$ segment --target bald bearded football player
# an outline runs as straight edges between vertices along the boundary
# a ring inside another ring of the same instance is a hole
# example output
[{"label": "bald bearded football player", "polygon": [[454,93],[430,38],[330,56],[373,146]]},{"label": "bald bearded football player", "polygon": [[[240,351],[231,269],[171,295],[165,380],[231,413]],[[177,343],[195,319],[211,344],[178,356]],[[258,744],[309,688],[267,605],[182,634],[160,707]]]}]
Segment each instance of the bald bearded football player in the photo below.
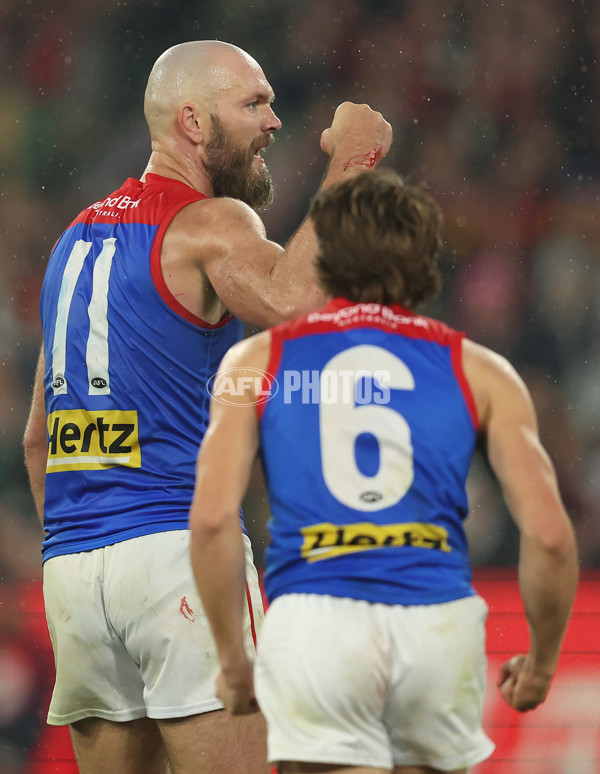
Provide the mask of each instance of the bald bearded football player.
[{"label": "bald bearded football player", "polygon": [[[196,451],[207,427],[209,395],[206,386],[228,348],[242,337],[242,321],[265,327],[318,307],[323,301],[312,270],[317,244],[311,224],[304,222],[285,249],[266,238],[265,226],[254,211],[272,201],[272,183],[262,155],[282,125],[272,109],[273,92],[258,63],[238,47],[215,41],[196,41],[175,46],[159,57],[149,77],[144,106],[153,147],[145,173],[87,207],[61,235],[50,257],[40,302],[44,338],[24,442],[32,491],[43,527],[44,597],[56,664],[56,681],[47,722],[70,727],[80,773],[175,774],[256,774],[267,770],[264,725],[261,717],[232,718],[215,697],[218,658],[189,566],[188,514],[193,494]],[[321,138],[321,148],[330,157],[322,188],[373,167],[387,153],[393,136],[388,122],[366,105],[341,104]],[[263,611],[249,541],[245,536],[247,575],[246,646],[251,653]]]}]

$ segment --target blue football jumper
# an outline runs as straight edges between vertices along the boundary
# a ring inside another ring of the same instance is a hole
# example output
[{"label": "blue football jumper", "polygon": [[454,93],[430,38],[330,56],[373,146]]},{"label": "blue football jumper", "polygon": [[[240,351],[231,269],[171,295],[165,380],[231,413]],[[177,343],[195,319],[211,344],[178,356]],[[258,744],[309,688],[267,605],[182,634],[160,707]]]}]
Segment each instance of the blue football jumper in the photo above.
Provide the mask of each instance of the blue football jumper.
[{"label": "blue football jumper", "polygon": [[212,326],[187,311],[168,290],[159,265],[163,235],[175,215],[187,204],[207,198],[181,182],[149,174],[145,182],[129,178],[118,191],[85,209],[58,240],[50,258],[43,285],[40,307],[44,335],[45,369],[44,379],[49,449],[46,473],[43,560],[59,555],[93,549],[154,532],[186,528],[193,492],[197,451],[208,424],[209,391],[206,384],[215,373],[225,352],[243,336],[242,322],[229,317]]},{"label": "blue football jumper", "polygon": [[271,356],[265,385],[272,397],[259,407],[262,457],[269,491],[272,516],[270,523],[271,542],[266,552],[266,590],[269,601],[284,593],[318,593],[392,604],[433,604],[473,595],[466,537],[462,524],[468,509],[465,485],[476,442],[477,423],[475,405],[462,369],[461,346],[463,335],[434,320],[414,314],[402,307],[358,304],[337,298],[320,311],[271,330]]}]

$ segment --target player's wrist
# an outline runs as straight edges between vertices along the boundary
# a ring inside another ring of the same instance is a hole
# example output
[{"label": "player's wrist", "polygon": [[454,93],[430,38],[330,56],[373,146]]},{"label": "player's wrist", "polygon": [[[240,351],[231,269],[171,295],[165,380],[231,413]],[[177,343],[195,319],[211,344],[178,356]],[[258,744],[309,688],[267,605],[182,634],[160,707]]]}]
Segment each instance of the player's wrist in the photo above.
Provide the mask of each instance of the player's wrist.
[{"label": "player's wrist", "polygon": [[248,668],[251,663],[242,645],[242,648],[229,649],[224,653],[219,651],[219,658],[221,666],[221,670],[228,679],[247,672]]},{"label": "player's wrist", "polygon": [[536,681],[543,682],[548,684],[551,680],[556,670],[558,657],[537,653],[533,648],[529,654],[524,665],[524,672],[529,673],[530,677]]}]

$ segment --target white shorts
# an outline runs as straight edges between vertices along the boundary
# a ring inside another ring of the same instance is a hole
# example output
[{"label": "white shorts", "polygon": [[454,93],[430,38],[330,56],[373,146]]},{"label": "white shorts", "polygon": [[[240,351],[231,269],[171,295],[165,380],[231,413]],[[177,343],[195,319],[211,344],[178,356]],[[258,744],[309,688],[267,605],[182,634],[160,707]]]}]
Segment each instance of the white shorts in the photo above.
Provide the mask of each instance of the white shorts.
[{"label": "white shorts", "polygon": [[[116,721],[126,721],[146,716],[159,719],[183,717],[223,708],[215,696],[215,683],[219,667],[214,641],[195,586],[189,553],[189,530],[177,530],[140,537],[95,550],[52,558],[44,564],[44,593],[47,619],[55,656],[56,680],[48,715],[48,724],[65,725],[90,716]],[[261,625],[263,616],[262,598],[248,538],[244,535],[247,579],[246,642],[250,656],[255,654],[253,635]]]},{"label": "white shorts", "polygon": [[391,769],[395,766],[427,766],[448,771],[473,765],[488,757],[495,747],[482,730],[481,719],[486,679],[485,626],[488,605],[478,596],[447,603],[423,606],[394,606],[314,594],[290,594],[277,598],[268,611],[259,640],[255,676],[256,697],[268,723],[268,761],[298,761]]}]

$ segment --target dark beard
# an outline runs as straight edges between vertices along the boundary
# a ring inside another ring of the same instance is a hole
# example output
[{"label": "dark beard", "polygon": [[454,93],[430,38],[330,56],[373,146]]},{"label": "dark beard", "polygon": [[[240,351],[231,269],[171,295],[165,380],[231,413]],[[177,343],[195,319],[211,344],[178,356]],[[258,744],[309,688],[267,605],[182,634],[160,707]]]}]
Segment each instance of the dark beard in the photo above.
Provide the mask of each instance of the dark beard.
[{"label": "dark beard", "polygon": [[274,192],[272,179],[266,165],[262,165],[257,172],[253,166],[253,156],[258,147],[254,146],[247,151],[235,145],[218,117],[211,113],[212,125],[211,137],[205,148],[206,156],[205,166],[212,184],[214,196],[239,199],[255,210],[263,209],[272,203]]}]

